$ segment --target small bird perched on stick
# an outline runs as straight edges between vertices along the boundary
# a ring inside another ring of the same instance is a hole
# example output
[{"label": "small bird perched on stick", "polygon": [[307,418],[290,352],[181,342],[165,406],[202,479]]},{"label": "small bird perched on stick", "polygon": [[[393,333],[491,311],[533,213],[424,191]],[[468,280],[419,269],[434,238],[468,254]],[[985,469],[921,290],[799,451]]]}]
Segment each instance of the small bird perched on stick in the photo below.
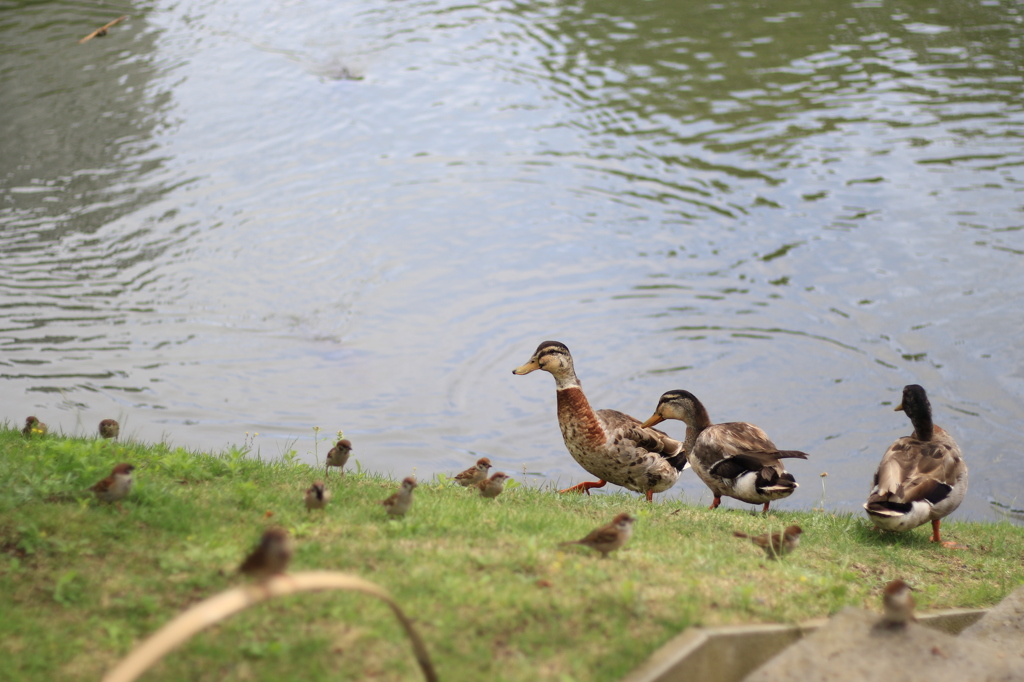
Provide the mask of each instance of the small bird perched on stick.
[{"label": "small bird perched on stick", "polygon": [[476,484],[482,497],[492,499],[497,497],[503,490],[505,482],[511,477],[502,472],[497,472],[489,478],[481,481]]},{"label": "small bird perched on stick", "polygon": [[113,419],[104,419],[99,424],[99,433],[102,438],[107,439],[117,439],[119,435],[119,425],[117,421]]},{"label": "small bird perched on stick", "polygon": [[352,448],[352,443],[347,439],[342,439],[337,442],[335,446],[328,451],[326,462],[326,472],[329,472],[329,467],[337,467],[342,468],[343,475],[343,469],[349,458]]},{"label": "small bird perched on stick", "polygon": [[25,425],[22,430],[22,434],[26,436],[41,435],[45,435],[48,429],[46,424],[41,422],[36,416],[31,416],[26,419]]},{"label": "small bird perched on stick", "polygon": [[117,502],[125,497],[130,491],[133,484],[132,472],[136,468],[128,463],[120,463],[114,467],[110,475],[89,488],[99,500],[107,502]]},{"label": "small bird perched on stick", "polygon": [[410,508],[412,503],[412,494],[417,485],[416,478],[411,476],[405,478],[397,492],[381,502],[388,514],[393,517],[404,516]]},{"label": "small bird perched on stick", "polygon": [[797,525],[790,525],[781,533],[769,533],[753,536],[737,531],[732,534],[740,538],[749,538],[753,543],[764,550],[769,558],[775,559],[792,551],[798,546],[802,529]]},{"label": "small bird perched on stick", "polygon": [[586,536],[580,540],[560,543],[560,547],[575,544],[586,546],[600,552],[603,559],[611,552],[620,548],[630,539],[635,518],[624,512],[619,514],[608,524],[592,531]]},{"label": "small bird perched on stick", "polygon": [[883,602],[884,612],[883,623],[891,627],[903,627],[910,621],[917,622],[914,615],[915,601],[911,593],[913,588],[901,579],[895,579],[887,584],[883,592]]},{"label": "small bird perched on stick", "polygon": [[488,471],[492,466],[489,458],[483,457],[478,459],[474,466],[468,468],[455,476],[454,479],[459,485],[466,487],[476,485],[487,478]]},{"label": "small bird perched on stick", "polygon": [[277,527],[268,529],[264,532],[258,545],[239,567],[238,571],[262,582],[274,576],[285,572],[293,554],[293,542],[286,530]]},{"label": "small bird perched on stick", "polygon": [[304,502],[308,512],[314,509],[325,509],[327,503],[330,499],[330,492],[326,490],[323,481],[316,481],[305,492]]}]

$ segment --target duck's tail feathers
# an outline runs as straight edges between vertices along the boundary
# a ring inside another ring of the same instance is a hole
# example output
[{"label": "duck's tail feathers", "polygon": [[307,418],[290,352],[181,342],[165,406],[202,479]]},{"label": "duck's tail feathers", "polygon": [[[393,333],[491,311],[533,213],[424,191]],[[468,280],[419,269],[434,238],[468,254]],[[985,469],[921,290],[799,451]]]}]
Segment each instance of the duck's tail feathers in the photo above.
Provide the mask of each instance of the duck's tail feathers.
[{"label": "duck's tail feathers", "polygon": [[679,452],[671,456],[665,458],[677,471],[681,472],[691,467],[686,457],[685,450],[684,448],[680,448]]},{"label": "duck's tail feathers", "polygon": [[883,517],[898,517],[906,515],[912,510],[912,503],[902,503],[883,500],[881,501],[870,501],[864,504],[864,508],[868,514]]}]

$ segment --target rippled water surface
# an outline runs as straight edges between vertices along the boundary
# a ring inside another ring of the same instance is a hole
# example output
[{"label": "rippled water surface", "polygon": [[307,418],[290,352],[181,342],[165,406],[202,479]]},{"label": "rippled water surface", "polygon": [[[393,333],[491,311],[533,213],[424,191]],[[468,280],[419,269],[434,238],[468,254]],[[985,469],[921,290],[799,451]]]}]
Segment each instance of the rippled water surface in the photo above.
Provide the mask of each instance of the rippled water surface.
[{"label": "rippled water surface", "polygon": [[[144,4],[5,2],[0,7],[0,416],[20,424],[29,413],[68,433],[91,432],[100,418],[115,416],[138,439],[217,449],[252,438],[264,457],[293,448],[312,462],[314,426],[351,437],[362,466],[399,475],[458,471],[479,453],[527,482],[575,482],[587,476],[566,453],[555,420],[553,382],[547,374],[511,375],[546,338],[566,342],[592,403],[646,418],[665,389],[685,388],[700,396],[715,421],[752,420],[781,446],[813,454],[790,467],[804,486],[780,508],[810,508],[821,498],[819,473],[826,472],[829,507],[858,510],[881,452],[911,425],[894,407],[907,382],[928,388],[937,421],[958,438],[972,471],[962,516],[1000,519],[990,500],[1017,507],[1024,482],[1024,23],[1018,2],[553,2],[187,0]],[[689,472],[672,491],[692,501],[710,496]],[[122,13],[131,19],[81,46],[77,39]]]}]

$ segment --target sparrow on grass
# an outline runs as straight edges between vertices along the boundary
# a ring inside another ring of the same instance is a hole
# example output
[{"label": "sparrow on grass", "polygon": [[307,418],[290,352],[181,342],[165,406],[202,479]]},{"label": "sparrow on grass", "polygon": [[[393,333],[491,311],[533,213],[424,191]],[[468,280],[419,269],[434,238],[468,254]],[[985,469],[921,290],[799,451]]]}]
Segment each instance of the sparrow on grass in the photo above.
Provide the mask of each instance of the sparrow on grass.
[{"label": "sparrow on grass", "polygon": [[119,425],[117,421],[113,419],[104,419],[99,424],[99,428],[98,428],[100,436],[105,439],[117,439],[119,435]]},{"label": "sparrow on grass", "polygon": [[397,492],[381,502],[387,512],[390,516],[397,517],[404,516],[408,511],[412,503],[412,494],[417,485],[416,479],[411,476],[405,478]]},{"label": "sparrow on grass", "polygon": [[323,481],[316,481],[305,492],[304,502],[308,512],[314,509],[324,509],[331,496],[330,492],[326,490]]},{"label": "sparrow on grass", "polygon": [[635,518],[624,512],[619,514],[608,524],[592,531],[581,540],[559,543],[563,546],[576,544],[585,546],[600,552],[603,559],[611,552],[620,548],[630,539]]},{"label": "sparrow on grass", "polygon": [[503,490],[505,482],[511,477],[502,472],[497,472],[490,477],[481,481],[476,484],[482,497],[493,499],[500,495]]},{"label": "sparrow on grass", "polygon": [[484,457],[477,460],[474,466],[468,468],[454,477],[454,480],[460,485],[464,487],[475,485],[487,478],[488,471],[492,466],[489,458]]},{"label": "sparrow on grass", "polygon": [[125,497],[131,490],[133,483],[132,472],[136,468],[132,465],[127,463],[120,463],[114,467],[110,475],[90,487],[89,490],[95,493],[97,499],[107,502],[117,502]]},{"label": "sparrow on grass", "polygon": [[340,439],[336,444],[327,454],[326,465],[326,471],[329,472],[329,467],[337,467],[341,469],[344,474],[343,469],[349,458],[352,448],[352,443],[347,439]]},{"label": "sparrow on grass", "polygon": [[736,537],[748,538],[756,545],[764,549],[768,558],[775,559],[792,551],[798,546],[802,529],[796,525],[790,525],[781,533],[764,534],[753,536],[737,531],[732,534]]},{"label": "sparrow on grass", "polygon": [[31,416],[26,419],[25,425],[22,430],[22,434],[26,436],[41,435],[45,435],[47,432],[47,425],[34,416]]},{"label": "sparrow on grass", "polygon": [[258,545],[239,567],[239,572],[263,582],[274,576],[285,572],[293,554],[293,542],[286,530],[277,527],[268,529],[264,532]]},{"label": "sparrow on grass", "polygon": [[917,621],[914,615],[915,601],[911,593],[913,588],[901,579],[895,579],[887,584],[883,592],[883,602],[884,612],[883,623],[893,627],[904,627],[908,621]]}]

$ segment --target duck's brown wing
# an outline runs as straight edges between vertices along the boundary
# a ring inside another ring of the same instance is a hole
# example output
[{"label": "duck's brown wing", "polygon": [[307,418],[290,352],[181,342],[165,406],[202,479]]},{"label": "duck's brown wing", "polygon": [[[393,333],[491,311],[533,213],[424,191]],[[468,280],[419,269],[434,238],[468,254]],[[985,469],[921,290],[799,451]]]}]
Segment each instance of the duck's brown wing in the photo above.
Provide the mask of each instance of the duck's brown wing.
[{"label": "duck's brown wing", "polygon": [[[698,437],[692,455],[697,458],[705,469],[709,470],[722,460],[744,454],[757,457],[765,453],[775,453],[779,451],[763,430],[752,424],[739,422],[712,425],[704,429]],[[761,469],[764,464],[756,466],[753,470]],[[737,475],[746,469],[737,469]]]},{"label": "duck's brown wing", "polygon": [[808,454],[798,451],[775,451],[744,452],[733,455],[720,460],[709,468],[710,473],[728,479],[733,479],[746,472],[759,472],[763,478],[770,481],[783,474],[785,470],[780,460],[786,458],[793,458],[808,459]]},{"label": "duck's brown wing", "polygon": [[612,441],[631,440],[640,448],[663,457],[677,470],[682,471],[687,465],[683,443],[672,438],[662,431],[650,427],[644,428],[639,420],[627,414],[613,410],[600,410],[595,412],[601,420],[607,433]]},{"label": "duck's brown wing", "polygon": [[934,485],[926,481],[931,480],[948,487],[952,486],[966,467],[954,440],[940,429],[936,428],[936,437],[928,441],[922,441],[910,436],[897,439],[886,451],[875,474],[874,485],[878,488],[869,498],[869,502],[891,499],[906,503],[926,499],[933,494]]}]

